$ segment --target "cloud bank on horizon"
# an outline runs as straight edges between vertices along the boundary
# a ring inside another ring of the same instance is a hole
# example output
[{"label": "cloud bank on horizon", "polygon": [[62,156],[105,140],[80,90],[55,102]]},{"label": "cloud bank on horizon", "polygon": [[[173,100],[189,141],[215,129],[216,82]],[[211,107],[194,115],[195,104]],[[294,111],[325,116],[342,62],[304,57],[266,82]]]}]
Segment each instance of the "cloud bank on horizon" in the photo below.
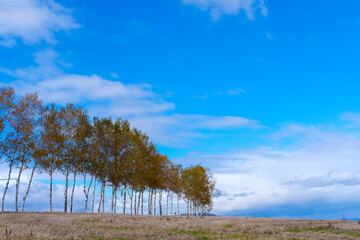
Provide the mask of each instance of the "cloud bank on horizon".
[{"label": "cloud bank on horizon", "polygon": [[[298,42],[289,44],[291,48],[299,47],[294,59],[288,60],[286,41],[292,41],[294,34],[286,25],[287,33],[282,32],[274,26],[283,22],[269,23],[274,29],[275,35],[287,40],[281,41],[269,34],[269,26],[254,26],[258,15],[267,16],[269,3],[262,0],[179,0],[181,9],[169,16],[159,12],[157,17],[149,16],[134,6],[119,4],[118,9],[125,9],[123,14],[108,13],[115,7],[98,6],[91,1],[83,5],[66,1],[38,0],[0,0],[0,71],[3,85],[13,86],[19,94],[36,91],[45,103],[55,102],[59,104],[70,102],[87,107],[91,116],[107,116],[127,118],[135,126],[147,133],[169,157],[180,163],[187,165],[200,162],[211,169],[217,181],[217,195],[214,201],[214,212],[218,215],[317,218],[339,218],[344,214],[351,218],[360,214],[354,207],[359,204],[360,171],[357,162],[360,157],[360,106],[353,103],[357,95],[346,88],[341,100],[335,96],[341,95],[342,87],[328,88],[328,78],[317,87],[315,78],[301,75],[297,80],[298,72],[286,72],[298,67],[285,65],[298,60],[307,49]],[[47,175],[37,175],[34,186],[29,195],[28,209],[47,210],[39,207],[47,205]],[[213,21],[203,22],[181,10],[191,11],[196,8],[209,14]],[[62,203],[63,179],[59,174],[53,201]],[[82,197],[81,186],[76,186],[76,209],[82,209]],[[330,69],[326,68],[317,73],[315,68],[308,71],[315,75],[325,74]],[[7,207],[11,207],[12,191],[10,187]],[[313,88],[308,102],[303,93]],[[242,29],[231,22],[241,18]],[[5,177],[7,168],[2,164],[0,174]],[[221,22],[222,15],[229,15],[229,22]],[[29,177],[26,170],[23,180],[24,185]],[[184,22],[184,29],[173,22]],[[341,75],[341,82],[346,81],[346,76]],[[356,81],[349,85],[356,89]],[[283,61],[273,55],[285,57]],[[169,26],[162,18],[169,19]],[[4,186],[0,181],[0,192]],[[277,50],[272,56],[271,49]],[[89,19],[97,19],[97,24]],[[114,70],[114,62],[119,66]],[[308,67],[304,61],[301,66]]]}]

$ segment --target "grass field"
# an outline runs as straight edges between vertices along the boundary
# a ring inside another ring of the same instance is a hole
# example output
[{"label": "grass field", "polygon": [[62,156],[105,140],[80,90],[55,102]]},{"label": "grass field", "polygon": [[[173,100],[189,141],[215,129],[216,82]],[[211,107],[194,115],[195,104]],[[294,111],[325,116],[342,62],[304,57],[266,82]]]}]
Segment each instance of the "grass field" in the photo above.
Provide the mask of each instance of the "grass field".
[{"label": "grass field", "polygon": [[296,220],[261,218],[241,218],[219,217],[208,217],[204,218],[194,217],[188,218],[184,217],[166,216],[161,217],[157,216],[138,216],[107,214],[98,214],[28,213],[2,213],[0,216],[0,239],[92,239],[96,240],[111,239],[193,239],[197,240],[218,239],[289,239],[293,240],[300,239],[360,239],[360,224],[355,221],[351,221],[333,220],[329,221],[321,220]]}]

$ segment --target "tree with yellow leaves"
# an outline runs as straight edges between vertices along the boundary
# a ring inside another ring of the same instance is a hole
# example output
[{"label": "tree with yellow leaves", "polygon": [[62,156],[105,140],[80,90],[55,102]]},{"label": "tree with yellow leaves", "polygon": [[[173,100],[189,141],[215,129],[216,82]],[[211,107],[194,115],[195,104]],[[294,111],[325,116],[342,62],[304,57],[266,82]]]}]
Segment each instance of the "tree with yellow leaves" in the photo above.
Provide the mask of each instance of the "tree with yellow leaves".
[{"label": "tree with yellow leaves", "polygon": [[0,113],[2,121],[2,128],[4,129],[2,132],[0,144],[1,153],[5,158],[6,163],[9,165],[9,172],[2,199],[2,213],[4,210],[4,206],[6,195],[11,177],[11,174],[15,163],[16,157],[16,149],[9,145],[12,139],[16,139],[17,137],[16,130],[12,129],[10,125],[12,121],[12,112],[14,111],[15,101],[15,93],[13,88],[1,88],[0,99]]},{"label": "tree with yellow leaves", "polygon": [[64,143],[65,139],[62,133],[62,112],[56,108],[55,104],[50,104],[52,105],[46,107],[43,114],[43,122],[40,134],[41,138],[41,146],[38,146],[36,156],[40,166],[39,172],[41,173],[44,172],[49,174],[50,179],[49,202],[49,207],[51,213],[52,211],[52,196],[53,178],[53,174],[61,168],[63,163],[63,156],[61,152],[64,147]]},{"label": "tree with yellow leaves", "polygon": [[209,170],[199,165],[186,168],[181,171],[181,182],[183,197],[187,204],[187,215],[199,215],[199,212],[203,213],[204,210],[210,211],[212,207],[212,194],[214,190],[215,185],[214,181],[209,173]]}]

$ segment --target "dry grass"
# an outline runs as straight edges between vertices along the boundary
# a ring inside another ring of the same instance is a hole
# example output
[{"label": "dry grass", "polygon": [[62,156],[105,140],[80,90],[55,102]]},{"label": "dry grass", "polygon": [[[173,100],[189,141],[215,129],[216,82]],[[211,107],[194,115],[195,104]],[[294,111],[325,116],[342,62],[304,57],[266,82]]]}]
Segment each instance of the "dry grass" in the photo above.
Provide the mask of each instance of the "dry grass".
[{"label": "dry grass", "polygon": [[241,218],[219,217],[208,217],[204,218],[194,217],[189,218],[169,216],[160,217],[119,215],[111,214],[94,214],[30,213],[2,213],[0,216],[0,239],[91,239],[95,240],[112,239],[191,239],[199,240],[216,239],[295,239],[360,239],[360,224],[355,221],[349,221],[333,220],[329,221],[313,220],[295,220],[260,218]]}]

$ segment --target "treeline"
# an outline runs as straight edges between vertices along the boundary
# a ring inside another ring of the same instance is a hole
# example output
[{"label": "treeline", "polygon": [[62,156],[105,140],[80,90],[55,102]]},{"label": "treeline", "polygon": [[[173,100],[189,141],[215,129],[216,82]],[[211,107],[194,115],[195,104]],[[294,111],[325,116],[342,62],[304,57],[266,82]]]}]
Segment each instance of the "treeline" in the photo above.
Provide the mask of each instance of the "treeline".
[{"label": "treeline", "polygon": [[[171,162],[165,155],[160,154],[153,142],[150,141],[148,136],[137,129],[131,127],[128,121],[120,119],[114,121],[110,118],[102,118],[94,117],[91,122],[85,109],[69,104],[59,107],[54,104],[44,106],[35,92],[24,96],[16,96],[13,88],[0,88],[0,146],[1,162],[9,165],[9,172],[2,198],[2,211],[3,211],[12,171],[16,168],[18,172],[16,179],[15,202],[15,211],[19,211],[19,188],[22,172],[27,169],[32,169],[28,185],[22,200],[21,211],[23,211],[31,186],[35,171],[41,174],[48,174],[50,179],[49,190],[49,210],[52,211],[53,177],[57,172],[65,175],[64,206],[64,212],[73,212],[74,192],[76,184],[76,178],[80,176],[83,182],[84,204],[84,212],[88,211],[90,204],[92,212],[104,212],[105,198],[105,189],[111,186],[112,193],[111,212],[116,214],[118,194],[123,199],[122,213],[126,214],[126,206],[130,205],[130,214],[144,214],[144,194],[147,194],[147,215],[153,215],[157,213],[156,207],[160,215],[173,213],[173,203],[174,195],[177,200],[177,212],[180,213],[179,200],[183,199],[187,204],[187,214],[199,214],[210,211],[212,207],[212,195],[215,184],[206,168],[199,165],[184,168]],[[95,193],[97,184],[100,184],[100,197],[98,206],[95,206]],[[74,176],[71,194],[69,192],[69,176]],[[167,194],[166,199],[166,213],[163,206],[163,194]],[[89,202],[89,196],[92,190],[92,203]]]}]

